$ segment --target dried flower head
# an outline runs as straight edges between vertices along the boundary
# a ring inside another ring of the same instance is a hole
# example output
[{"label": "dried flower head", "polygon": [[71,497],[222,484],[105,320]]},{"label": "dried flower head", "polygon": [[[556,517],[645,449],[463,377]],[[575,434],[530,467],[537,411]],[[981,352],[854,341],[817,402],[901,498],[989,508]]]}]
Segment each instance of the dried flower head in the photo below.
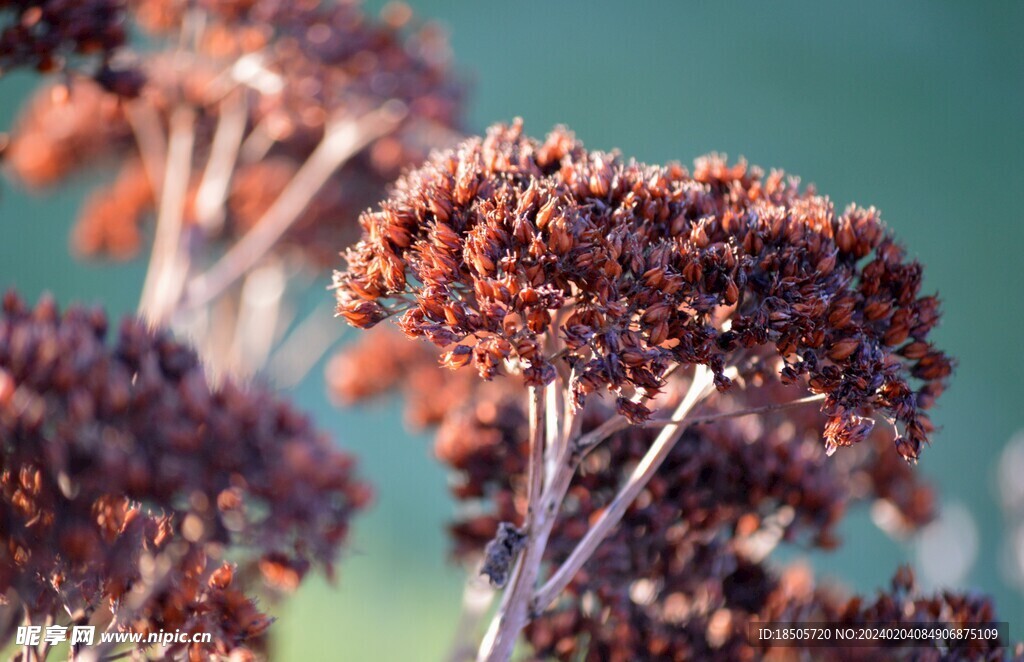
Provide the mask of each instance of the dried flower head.
[{"label": "dried flower head", "polygon": [[[139,68],[145,78],[136,98],[128,100],[103,82],[80,76],[42,91],[23,113],[11,135],[8,159],[12,172],[31,186],[52,185],[108,156],[122,160],[118,184],[101,189],[106,203],[83,208],[76,234],[76,247],[83,253],[125,258],[138,250],[139,225],[156,211],[156,194],[163,186],[162,155],[152,153],[161,140],[136,141],[140,134],[169,131],[174,110],[184,105],[197,110],[184,222],[193,240],[234,242],[254,227],[329,135],[359,127],[358,120],[381,108],[391,111],[387,122],[366,132],[369,139],[339,165],[327,166],[323,153],[314,168],[329,168],[327,182],[302,206],[281,243],[299,249],[320,265],[336,257],[336,245],[354,237],[353,218],[382,195],[386,184],[406,165],[422,160],[431,146],[446,143],[459,120],[464,86],[452,72],[445,35],[433,25],[416,25],[409,12],[390,7],[378,21],[366,15],[357,2],[197,2],[141,0],[129,3],[129,15],[161,45],[166,32],[193,34],[185,16],[189,11],[205,17],[187,59],[174,56],[178,39],[170,50],[141,54]],[[126,185],[151,178],[148,200],[140,195],[147,187]],[[236,154],[233,160],[214,162],[217,154]],[[104,123],[96,122],[97,104],[104,108]],[[115,227],[118,209],[126,228]],[[223,175],[227,186],[210,182]]]},{"label": "dried flower head", "polygon": [[[0,74],[16,67],[32,67],[40,71],[51,71],[62,67],[69,57],[98,55],[101,59],[102,71],[113,52],[126,42],[125,20],[126,0],[0,0]],[[104,75],[109,76],[113,73],[108,70]]]},{"label": "dried flower head", "polygon": [[[799,565],[788,567],[780,575],[761,564],[737,559],[714,548],[696,554],[680,563],[679,571],[694,571],[700,579],[688,581],[696,590],[662,590],[662,584],[637,583],[606,607],[592,594],[565,604],[560,610],[532,623],[527,633],[538,659],[624,661],[638,659],[683,659],[768,660],[809,659],[838,662],[842,660],[1007,660],[1011,642],[1000,640],[962,642],[948,646],[936,639],[911,646],[866,643],[853,647],[805,646],[793,641],[784,647],[757,645],[748,630],[769,623],[821,623],[841,627],[914,626],[954,624],[960,627],[992,627],[998,620],[991,599],[976,594],[942,591],[929,595],[919,592],[909,568],[900,568],[888,589],[878,591],[874,597],[852,595],[833,586],[816,586],[808,568]],[[1013,659],[1020,659],[1023,649],[1019,644],[1013,650]]]},{"label": "dried flower head", "polygon": [[84,621],[109,611],[122,627],[142,631],[161,629],[212,632],[215,641],[190,655],[227,654],[262,632],[269,623],[243,591],[248,588],[225,558],[229,556],[243,574],[259,571],[270,585],[289,589],[315,564],[331,571],[353,514],[367,504],[369,489],[354,477],[353,459],[311,428],[309,420],[261,388],[243,388],[230,382],[211,389],[195,354],[163,332],[149,330],[140,322],[126,319],[113,346],[106,342],[107,320],[100,311],[73,308],[62,314],[46,298],[31,310],[9,293],[0,320],[0,534],[0,593],[15,597],[32,616],[67,614]]},{"label": "dried flower head", "polygon": [[425,165],[401,178],[390,198],[362,217],[364,239],[346,254],[348,268],[334,275],[338,312],[353,325],[367,328],[396,313],[403,331],[448,349],[443,362],[453,368],[471,364],[486,379],[511,367],[533,385],[550,383],[560,369],[569,372],[578,407],[591,392],[611,391],[621,414],[636,422],[649,415],[643,400],[661,393],[667,374],[677,366],[708,366],[720,390],[730,387],[729,369],[755,362],[773,367],[787,382],[805,381],[811,392],[827,395],[822,408],[829,416],[826,440],[829,448],[855,443],[869,432],[864,419],[880,411],[897,425],[896,447],[905,458],[915,460],[933,427],[926,413],[951,372],[951,361],[927,341],[939,318],[937,298],[920,295],[921,266],[907,259],[882,224],[876,210],[852,206],[839,215],[829,201],[775,171],[767,176],[742,162],[730,167],[717,155],[698,160],[692,175],[679,166],[651,167],[602,152],[587,152],[568,132],[557,128],[543,143],[525,137],[520,123],[493,127],[484,139],[470,139],[454,150],[434,154]]},{"label": "dried flower head", "polygon": [[53,185],[90,164],[96,163],[127,150],[133,135],[120,100],[89,80],[76,78],[76,84],[47,84],[40,88],[25,105],[11,135],[11,141],[4,153],[5,165],[24,183],[35,188]]},{"label": "dried flower head", "polygon": [[[536,615],[524,634],[537,658],[571,660],[692,659],[760,659],[770,652],[749,640],[748,627],[759,622],[817,622],[848,626],[877,623],[989,625],[997,620],[991,602],[982,596],[944,592],[928,597],[917,592],[909,569],[899,571],[891,588],[872,598],[847,595],[837,588],[817,587],[807,569],[797,565],[778,574],[766,556],[781,542],[800,542],[827,548],[837,545],[835,526],[853,501],[874,501],[899,514],[903,527],[913,529],[931,519],[932,491],[889,449],[887,436],[877,429],[849,453],[830,459],[816,441],[821,417],[812,407],[691,427],[611,536],[595,553],[547,613]],[[506,376],[482,384],[459,372],[449,376],[458,392],[439,391],[437,383],[415,378],[422,372],[438,375],[435,355],[383,328],[341,351],[329,369],[336,389],[351,404],[399,387],[406,397],[407,412],[419,412],[427,401],[435,415],[428,420],[410,415],[417,424],[440,423],[434,451],[454,471],[453,494],[465,507],[451,528],[456,559],[495,559],[485,548],[518,539],[521,534],[507,523],[524,520],[527,420],[517,384]],[[622,475],[645,455],[653,432],[635,426],[616,433],[587,457],[573,483],[545,553],[545,565],[557,568],[613,496]],[[937,647],[857,649],[858,659],[1003,659],[1007,642],[989,642],[943,652]],[[753,396],[760,401],[784,398],[787,388],[777,380],[759,384],[758,390],[731,391],[715,400],[714,410],[737,411]],[[585,434],[611,413],[599,400],[588,403],[582,429]],[[847,652],[818,648],[803,651],[823,660],[846,659]]]}]

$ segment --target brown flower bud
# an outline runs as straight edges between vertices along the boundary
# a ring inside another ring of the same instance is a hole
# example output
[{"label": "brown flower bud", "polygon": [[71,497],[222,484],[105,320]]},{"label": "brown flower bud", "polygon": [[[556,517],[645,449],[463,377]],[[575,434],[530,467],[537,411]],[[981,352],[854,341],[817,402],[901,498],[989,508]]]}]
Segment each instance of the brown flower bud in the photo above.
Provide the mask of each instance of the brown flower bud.
[{"label": "brown flower bud", "polygon": [[834,361],[841,361],[846,359],[852,355],[857,349],[860,343],[858,339],[849,337],[833,343],[827,353],[828,357]]},{"label": "brown flower bud", "polygon": [[458,345],[452,350],[443,355],[441,363],[445,367],[451,369],[457,369],[469,363],[472,357],[472,347],[465,345]]}]

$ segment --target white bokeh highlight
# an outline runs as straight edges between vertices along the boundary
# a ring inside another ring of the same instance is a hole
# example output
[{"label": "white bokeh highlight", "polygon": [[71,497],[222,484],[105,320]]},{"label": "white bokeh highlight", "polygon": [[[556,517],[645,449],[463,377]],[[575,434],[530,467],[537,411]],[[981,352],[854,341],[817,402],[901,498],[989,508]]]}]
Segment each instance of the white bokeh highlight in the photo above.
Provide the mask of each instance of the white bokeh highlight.
[{"label": "white bokeh highlight", "polygon": [[957,502],[949,502],[942,507],[937,518],[922,529],[916,540],[917,565],[922,585],[926,588],[960,587],[964,584],[978,556],[979,548],[979,530],[974,517],[964,504]]}]

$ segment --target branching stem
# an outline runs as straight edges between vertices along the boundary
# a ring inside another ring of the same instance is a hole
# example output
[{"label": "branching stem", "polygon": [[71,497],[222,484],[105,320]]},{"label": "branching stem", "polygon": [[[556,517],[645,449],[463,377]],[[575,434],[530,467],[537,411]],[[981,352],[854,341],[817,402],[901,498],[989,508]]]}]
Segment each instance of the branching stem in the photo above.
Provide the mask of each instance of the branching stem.
[{"label": "branching stem", "polygon": [[530,450],[527,474],[527,487],[528,507],[523,527],[526,535],[526,543],[517,560],[497,613],[493,619],[478,653],[478,660],[490,662],[504,662],[510,658],[519,633],[528,621],[528,603],[532,596],[547,539],[557,513],[548,512],[542,500],[544,495],[544,449],[547,427],[547,410],[544,386],[531,386],[529,406],[530,422]]},{"label": "branching stem", "polygon": [[703,366],[698,366],[688,391],[672,416],[672,422],[666,424],[612,502],[601,514],[565,561],[536,593],[531,603],[531,613],[542,612],[566,586],[591,556],[599,545],[619,522],[626,511],[657,471],[688,425],[686,417],[700,401],[714,390],[713,374]]},{"label": "branching stem", "polygon": [[394,129],[404,117],[404,111],[386,104],[380,108],[358,118],[332,122],[327,127],[323,138],[277,198],[252,228],[211,267],[188,283],[181,307],[186,310],[205,305],[232,285],[248,270],[261,260],[298,219],[321,188],[338,168],[361,151],[370,142]]},{"label": "branching stem", "polygon": [[[825,394],[818,394],[782,403],[776,403],[733,411],[693,417],[689,417],[685,422],[690,426],[704,424],[726,419],[787,409],[819,402],[825,399]],[[684,422],[683,419],[674,419],[651,419],[643,423],[642,427],[652,428],[665,426]]]},{"label": "branching stem", "polygon": [[239,151],[244,136],[248,118],[248,109],[244,91],[237,91],[221,100],[219,118],[210,149],[210,155],[201,180],[196,192],[194,206],[197,223],[209,232],[218,229],[224,218],[224,206],[231,180],[235,170]]}]

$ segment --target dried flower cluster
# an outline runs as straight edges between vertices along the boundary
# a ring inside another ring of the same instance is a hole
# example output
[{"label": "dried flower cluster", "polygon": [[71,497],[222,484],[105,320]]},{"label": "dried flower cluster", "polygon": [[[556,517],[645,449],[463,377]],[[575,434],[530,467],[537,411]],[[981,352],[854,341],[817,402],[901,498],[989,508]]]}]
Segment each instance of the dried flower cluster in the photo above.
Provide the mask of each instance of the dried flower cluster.
[{"label": "dried flower cluster", "polygon": [[85,79],[76,79],[73,85],[58,84],[45,86],[26,103],[4,156],[5,163],[23,182],[35,188],[56,184],[72,174],[130,148],[132,139],[132,132],[125,115],[123,103],[117,96],[105,92],[100,86]]},{"label": "dried flower cluster", "polygon": [[125,44],[126,38],[125,20],[126,0],[1,0],[0,5],[0,74],[17,67],[31,67],[41,71],[49,71],[62,67],[69,56],[99,55],[106,76],[113,75],[106,67],[106,62],[114,51]]},{"label": "dried flower cluster", "polygon": [[138,322],[126,319],[113,346],[106,343],[107,322],[101,311],[71,309],[61,315],[49,299],[28,310],[14,294],[6,296],[0,330],[0,591],[35,622],[70,615],[74,623],[114,621],[111,626],[145,632],[158,629],[213,633],[213,643],[187,651],[195,659],[227,654],[251,643],[270,623],[246,594],[245,576],[260,573],[273,588],[292,589],[314,564],[331,571],[353,514],[368,502],[369,488],[354,477],[352,457],[336,449],[290,406],[258,388],[244,389],[229,382],[211,390],[194,352]]},{"label": "dried flower cluster", "polygon": [[956,624],[962,627],[988,627],[998,620],[992,601],[978,594],[944,591],[926,595],[916,588],[912,571],[900,567],[889,588],[872,597],[851,595],[836,587],[816,587],[809,569],[794,565],[777,574],[758,564],[734,561],[717,549],[708,549],[695,556],[682,570],[701,572],[716,565],[721,569],[707,577],[708,582],[694,581],[695,591],[677,591],[664,600],[649,584],[636,583],[627,594],[619,595],[614,607],[602,607],[598,599],[573,601],[572,606],[534,623],[530,628],[530,640],[539,659],[606,660],[662,659],[779,660],[808,659],[827,661],[867,660],[964,661],[1022,659],[1024,649],[1004,641],[903,646],[865,644],[852,647],[757,646],[751,643],[748,627],[771,623],[826,623],[841,627],[876,626],[880,623],[919,626]]},{"label": "dried flower cluster", "polygon": [[[541,142],[526,138],[519,121],[432,157],[399,180],[390,198],[362,217],[363,239],[345,254],[348,269],[334,273],[337,312],[362,329],[395,315],[406,337],[427,339],[443,351],[439,363],[453,369],[472,365],[486,383],[454,375],[442,389],[428,376],[431,351],[400,350],[384,335],[335,358],[328,377],[341,400],[369,397],[396,384],[395,374],[416,408],[412,420],[439,424],[436,454],[457,471],[456,497],[475,505],[453,527],[457,557],[483,560],[483,571],[505,594],[480,648],[480,659],[508,660],[521,629],[540,655],[568,659],[692,659],[714,655],[750,659],[745,625],[766,609],[776,585],[765,557],[781,539],[827,548],[836,544],[834,528],[850,500],[876,500],[877,521],[894,534],[912,529],[930,518],[933,499],[899,457],[915,461],[933,429],[926,412],[942,392],[952,362],[927,340],[938,319],[937,298],[920,295],[922,268],[905,257],[873,210],[852,206],[838,215],[829,201],[780,172],[768,174],[712,155],[698,160],[692,175],[678,165],[652,167],[586,149],[561,128]],[[899,454],[886,451],[893,434],[874,427],[875,416],[889,420]],[[822,406],[792,410],[808,390]],[[352,369],[373,362],[373,377],[361,380]],[[839,446],[857,446],[843,457],[827,460]]]},{"label": "dried flower cluster", "polygon": [[[851,451],[829,459],[818,441],[822,416],[812,406],[720,421],[690,428],[612,534],[593,555],[548,612],[536,616],[524,633],[538,659],[589,660],[675,659],[760,659],[769,652],[753,645],[747,635],[750,622],[907,623],[989,624],[996,620],[990,601],[976,596],[945,593],[923,598],[914,590],[912,577],[902,570],[891,589],[872,600],[847,596],[840,590],[815,589],[808,571],[796,566],[778,574],[767,556],[780,541],[830,549],[839,543],[834,529],[852,502],[872,502],[891,519],[881,522],[890,533],[903,534],[928,522],[932,516],[932,492],[899,456],[889,451],[887,434],[877,429]],[[481,558],[490,540],[509,540],[498,531],[525,518],[528,418],[516,380],[502,376],[484,384],[462,371],[438,378],[437,352],[380,328],[338,353],[327,371],[332,392],[341,402],[356,403],[399,388],[405,397],[407,419],[415,425],[438,425],[434,454],[454,471],[453,495],[464,507],[451,529],[454,557],[470,563]],[[636,426],[615,433],[584,460],[567,496],[545,552],[544,564],[556,569],[576,545],[595,516],[609,505],[623,476],[645,455],[655,432]],[[782,400],[792,388],[761,374],[756,389],[731,390],[709,403],[706,412],[734,411],[766,401]],[[859,649],[843,652],[864,660],[904,655],[911,659],[1002,659],[1006,649],[978,645],[944,656],[936,649]],[[585,409],[582,433],[590,432],[612,413],[607,405],[591,400]],[[815,659],[846,659],[819,647]]]},{"label": "dried flower cluster", "polygon": [[[541,657],[603,659],[737,659],[747,646],[745,623],[760,613],[774,588],[770,582],[771,567],[762,559],[779,541],[804,542],[827,548],[837,544],[834,529],[845,510],[853,482],[868,482],[867,498],[877,498],[872,464],[896,456],[885,452],[886,440],[875,434],[868,456],[855,465],[828,462],[817,441],[817,425],[796,425],[799,435],[777,418],[745,419],[692,429],[686,433],[614,532],[597,549],[549,612],[534,619],[525,635]],[[610,504],[625,473],[642,458],[654,434],[636,427],[616,434],[586,459],[570,490],[544,555],[551,569],[560,567],[586,532],[591,521]],[[497,521],[522,520],[522,467],[510,477],[492,469],[484,479],[481,470],[496,453],[508,461],[525,456],[522,448],[508,447],[508,440],[522,440],[524,428],[507,430],[499,447],[489,445],[447,460],[467,468],[461,491],[473,484],[480,496],[489,495],[495,506],[452,527],[460,553],[479,553]],[[458,423],[442,426],[438,440],[439,450],[452,447],[450,441],[471,431],[485,439],[495,439],[493,425],[483,425],[477,416],[471,427]],[[730,648],[725,648],[721,633],[708,628],[714,619],[728,623]],[[906,486],[927,494],[904,463],[899,463]],[[912,516],[928,516],[891,503],[909,524]],[[594,412],[586,417],[598,423],[603,417]],[[511,403],[507,403],[506,420],[512,415]]]},{"label": "dried flower cluster", "polygon": [[[382,100],[397,99],[406,103],[415,117],[450,126],[459,112],[461,87],[450,71],[448,48],[444,34],[436,25],[428,24],[409,29],[414,24],[412,11],[402,3],[389,4],[377,22],[365,14],[356,0],[338,2],[262,0],[241,3],[213,1],[193,3],[212,22],[202,39],[201,51],[214,59],[231,61],[244,54],[259,54],[247,64],[277,76],[274,93],[260,97],[255,118],[266,121],[273,136],[311,143],[338,109],[353,113],[377,106]],[[141,22],[155,32],[180,29],[187,3],[173,0],[138,0],[138,12]],[[394,144],[382,148],[382,152],[398,150],[402,145]]]},{"label": "dried flower cluster", "polygon": [[930,345],[927,336],[938,320],[937,298],[919,295],[922,269],[893,242],[874,210],[852,206],[839,215],[828,201],[774,171],[768,176],[742,162],[732,167],[714,155],[698,161],[692,176],[679,166],[655,167],[624,161],[615,154],[587,151],[564,130],[555,130],[543,143],[526,138],[520,124],[493,127],[485,139],[470,139],[455,150],[435,154],[424,166],[404,176],[379,210],[363,216],[364,238],[347,255],[348,269],[335,275],[338,312],[355,326],[367,327],[400,312],[399,326],[410,336],[424,337],[449,350],[444,362],[452,368],[471,363],[485,379],[495,376],[509,363],[521,369],[529,385],[549,384],[560,366],[570,371],[577,405],[591,392],[613,391],[621,414],[640,422],[650,413],[640,399],[660,393],[673,366],[698,364],[710,367],[720,390],[730,386],[726,371],[754,357],[775,366],[789,383],[806,378],[810,390],[827,395],[823,408],[830,417],[825,436],[830,447],[850,445],[868,434],[872,412],[882,411],[900,425],[895,445],[905,458],[916,459],[933,426],[926,414],[951,371],[950,359]]},{"label": "dried flower cluster", "polygon": [[[379,21],[371,20],[355,2],[197,2],[141,0],[130,3],[131,16],[156,39],[190,29],[186,12],[201,12],[206,17],[192,52],[184,56],[174,48],[145,55],[140,65],[146,81],[132,101],[92,80],[81,78],[42,89],[26,108],[12,134],[6,159],[17,177],[33,186],[54,185],[68,175],[109,158],[120,160],[120,173],[112,184],[101,187],[81,212],[74,242],[81,252],[122,258],[135,254],[144,243],[143,223],[155,213],[162,182],[160,159],[133,140],[136,130],[168,130],[174,110],[184,104],[198,110],[184,222],[197,240],[236,239],[257,223],[311,155],[332,125],[353,120],[385,104],[405,120],[384,131],[334,172],[289,231],[285,243],[299,247],[320,263],[333,258],[358,212],[379,198],[386,184],[409,162],[420,160],[458,123],[462,89],[450,70],[444,36],[434,25],[412,27],[411,12],[395,5]],[[218,127],[223,135],[237,133],[235,163],[218,164],[229,172],[205,172],[217,144]],[[222,200],[210,202],[210,176],[228,177]],[[102,106],[104,122],[96,122],[96,107]]]}]

